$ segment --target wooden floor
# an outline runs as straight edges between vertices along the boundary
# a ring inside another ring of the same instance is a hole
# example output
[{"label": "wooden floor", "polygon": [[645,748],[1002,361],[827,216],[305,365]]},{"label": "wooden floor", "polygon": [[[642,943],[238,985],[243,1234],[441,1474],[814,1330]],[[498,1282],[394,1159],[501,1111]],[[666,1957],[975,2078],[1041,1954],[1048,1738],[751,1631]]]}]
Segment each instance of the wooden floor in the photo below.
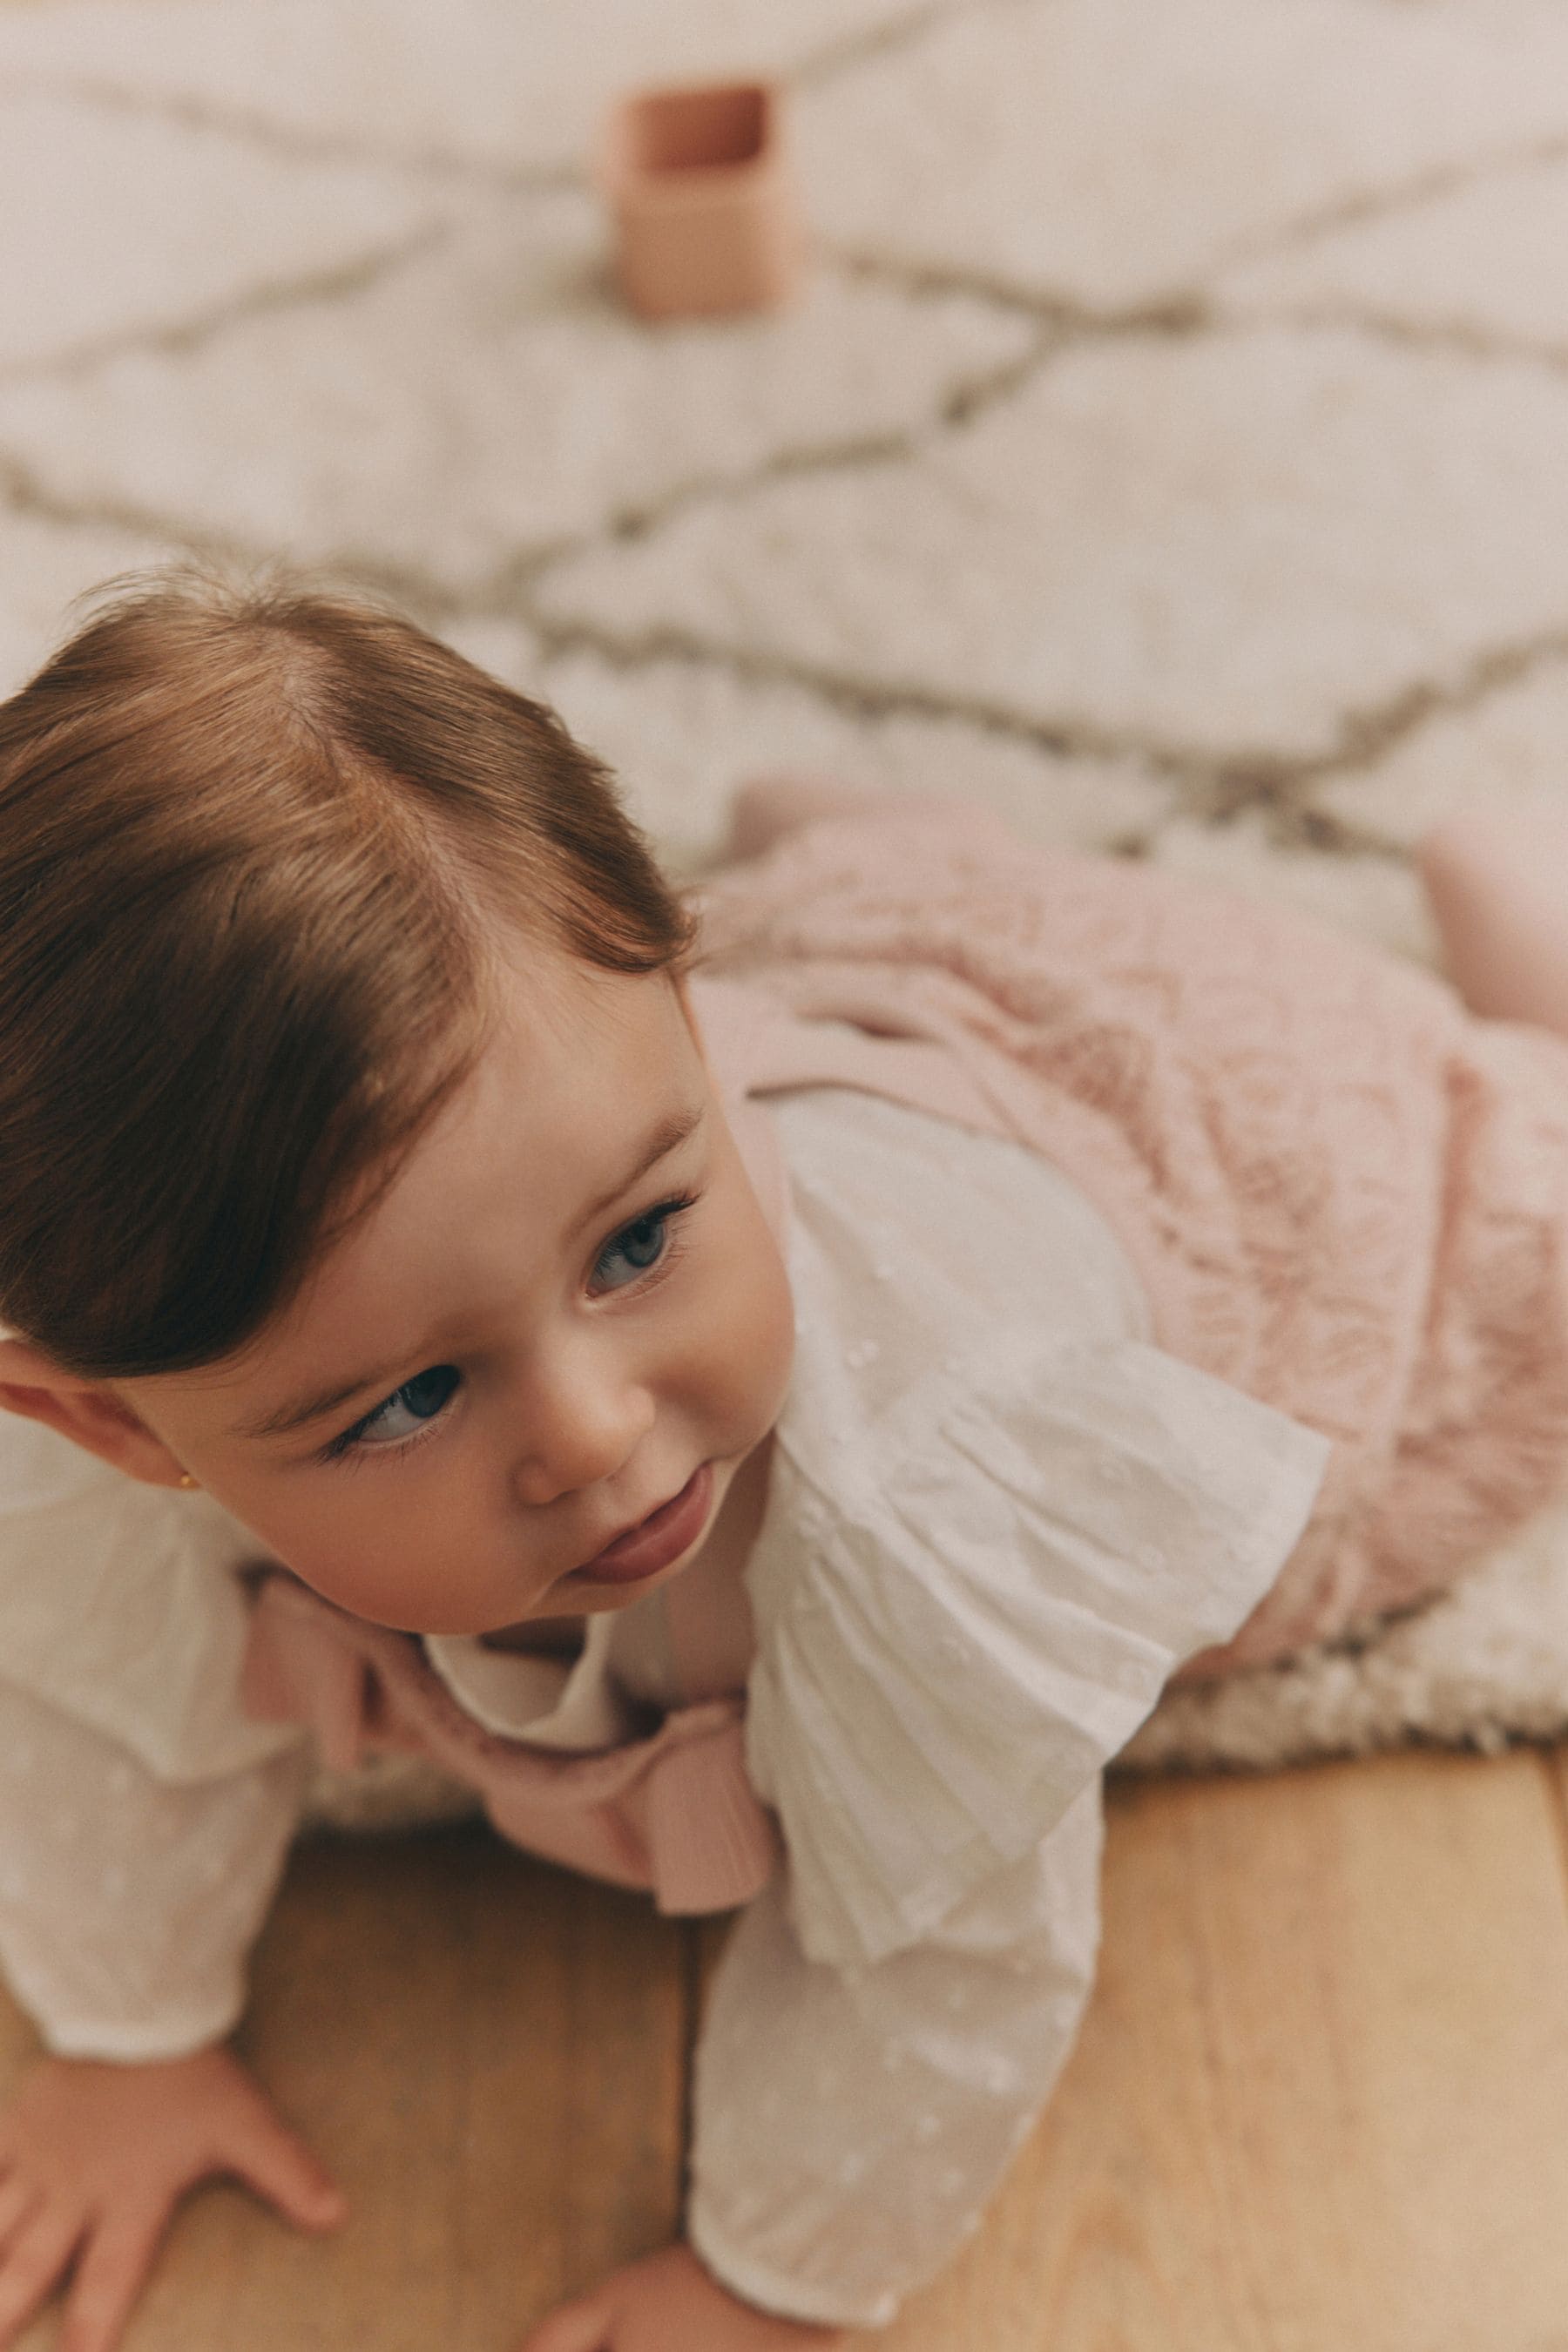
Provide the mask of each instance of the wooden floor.
[{"label": "wooden floor", "polygon": [[[977,2242],[878,2342],[899,2352],[1568,2352],[1568,1754],[1521,1750],[1496,1760],[1413,1755],[1264,1778],[1127,1784],[1112,1790],[1100,1989],[1068,2073]],[[129,2345],[133,2352],[505,2352],[550,2303],[670,2233],[679,2211],[685,2062],[709,1936],[660,1924],[639,1904],[531,1865],[474,1831],[378,1843],[318,1843],[299,1852],[260,1958],[248,2052],[286,2109],[314,2138],[354,2196],[354,2221],[336,2242],[296,2238],[237,2191],[213,2188],[187,2208]],[[26,2037],[6,2019],[0,2056],[19,2064]]]}]

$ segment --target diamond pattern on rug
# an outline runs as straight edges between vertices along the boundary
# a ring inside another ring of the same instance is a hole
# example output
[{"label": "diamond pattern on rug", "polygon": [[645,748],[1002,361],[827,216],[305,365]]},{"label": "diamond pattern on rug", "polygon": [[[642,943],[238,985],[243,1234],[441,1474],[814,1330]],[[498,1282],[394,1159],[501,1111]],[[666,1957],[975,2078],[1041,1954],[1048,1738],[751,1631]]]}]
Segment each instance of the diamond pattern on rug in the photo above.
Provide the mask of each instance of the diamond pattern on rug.
[{"label": "diamond pattern on rug", "polygon": [[[1467,796],[1568,793],[1568,16],[1552,0],[57,0],[0,10],[0,688],[17,683],[61,633],[68,601],[103,578],[169,555],[301,562],[379,590],[522,688],[547,695],[618,767],[630,803],[683,876],[710,861],[739,776],[787,766],[920,793],[965,789],[1035,837],[1139,856],[1287,900],[1416,959],[1437,952],[1408,860],[1419,831]],[[1424,1738],[1485,1744],[1568,1730],[1568,1516],[1550,1511],[1452,1594],[1359,1643],[1161,1702],[1128,1764],[1265,1763]],[[761,72],[784,77],[816,249],[805,299],[777,318],[640,325],[617,302],[588,152],[607,101],[632,83]]]}]

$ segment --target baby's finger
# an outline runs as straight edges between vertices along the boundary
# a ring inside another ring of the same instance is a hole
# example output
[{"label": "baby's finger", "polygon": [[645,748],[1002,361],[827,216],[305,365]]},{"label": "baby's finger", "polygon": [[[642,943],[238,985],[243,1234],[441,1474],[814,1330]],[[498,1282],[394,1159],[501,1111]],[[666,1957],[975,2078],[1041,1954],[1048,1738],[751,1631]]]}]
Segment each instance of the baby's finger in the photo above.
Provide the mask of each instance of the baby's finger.
[{"label": "baby's finger", "polygon": [[9,2344],[51,2293],[67,2270],[86,2225],[81,2210],[47,2201],[21,2228],[0,2261],[0,2347]]},{"label": "baby's finger", "polygon": [[597,2296],[572,2303],[554,2311],[524,2341],[519,2352],[610,2352],[613,2313],[605,2298]]},{"label": "baby's finger", "polygon": [[346,2218],[347,2203],[340,2189],[307,2147],[268,2111],[260,2111],[242,2139],[229,2146],[223,2159],[226,2168],[244,2180],[287,2218],[306,2230],[321,2231],[337,2227]]},{"label": "baby's finger", "polygon": [[167,2207],[107,2218],[98,2225],[80,2253],[56,2352],[113,2352],[148,2275],[169,2218]]}]

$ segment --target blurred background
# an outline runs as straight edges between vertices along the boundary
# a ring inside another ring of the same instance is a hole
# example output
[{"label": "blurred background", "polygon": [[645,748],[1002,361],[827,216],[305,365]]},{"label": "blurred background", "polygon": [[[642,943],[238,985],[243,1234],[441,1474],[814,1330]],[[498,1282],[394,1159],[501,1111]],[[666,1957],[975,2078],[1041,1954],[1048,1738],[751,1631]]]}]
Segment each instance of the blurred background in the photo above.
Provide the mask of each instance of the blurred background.
[{"label": "blurred background", "polygon": [[[1568,11],[1543,0],[0,0],[0,688],[9,691],[61,635],[67,601],[102,577],[173,554],[289,561],[380,590],[508,680],[547,697],[605,757],[679,872],[701,870],[738,776],[794,764],[872,784],[973,793],[1039,836],[1116,848],[1275,892],[1419,955],[1433,951],[1404,849],[1459,796],[1563,790],[1568,751]],[[775,314],[647,322],[616,291],[610,221],[587,164],[605,110],[627,89],[739,75],[777,77],[812,245],[799,299]]]}]

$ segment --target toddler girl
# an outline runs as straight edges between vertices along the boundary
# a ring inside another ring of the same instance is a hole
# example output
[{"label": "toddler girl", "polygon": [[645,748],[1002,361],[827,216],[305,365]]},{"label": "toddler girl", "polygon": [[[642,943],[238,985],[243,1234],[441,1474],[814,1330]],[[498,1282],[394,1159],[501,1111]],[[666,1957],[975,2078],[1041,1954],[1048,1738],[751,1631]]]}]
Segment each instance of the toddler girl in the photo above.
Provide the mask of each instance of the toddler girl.
[{"label": "toddler girl", "polygon": [[755,790],[738,804],[731,868],[683,907],[594,762],[549,714],[378,610],[283,588],[237,594],[175,581],[110,604],[0,716],[0,1955],[47,2047],[0,2131],[0,2344],[68,2273],[67,2352],[108,2352],[184,2189],[232,2170],[306,2227],[334,2222],[340,2197],[224,2047],[316,1748],[340,1764],[379,1746],[434,1758],[520,1843],[692,1912],[740,1906],[699,2049],[688,2236],[535,2329],[528,2352],[780,2352],[882,2323],[967,2233],[1061,2070],[1089,1990],[1096,1940],[1100,1774],[1172,1678],[1274,1657],[1433,1591],[1551,1493],[1568,1437],[1568,1047],[1541,1030],[1470,1019],[1443,984],[1273,911],[1020,842],[973,809]]}]

